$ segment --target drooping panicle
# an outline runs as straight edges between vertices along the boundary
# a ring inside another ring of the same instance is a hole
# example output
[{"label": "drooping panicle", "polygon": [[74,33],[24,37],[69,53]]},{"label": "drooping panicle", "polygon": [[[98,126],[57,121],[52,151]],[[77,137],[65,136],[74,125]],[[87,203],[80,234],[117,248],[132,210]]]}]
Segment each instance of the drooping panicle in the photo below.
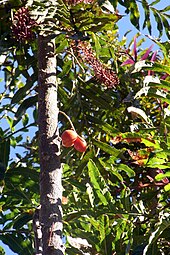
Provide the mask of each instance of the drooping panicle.
[{"label": "drooping panicle", "polygon": [[91,47],[88,43],[80,41],[77,45],[78,53],[81,58],[88,64],[92,67],[96,80],[103,84],[108,88],[115,88],[119,83],[119,79],[116,73],[111,69],[105,66],[95,55]]},{"label": "drooping panicle", "polygon": [[33,31],[34,26],[35,28],[36,22],[36,21],[31,18],[28,8],[24,7],[21,7],[14,15],[12,27],[12,31],[14,36],[17,40],[21,42],[33,40],[35,38],[35,34]]}]

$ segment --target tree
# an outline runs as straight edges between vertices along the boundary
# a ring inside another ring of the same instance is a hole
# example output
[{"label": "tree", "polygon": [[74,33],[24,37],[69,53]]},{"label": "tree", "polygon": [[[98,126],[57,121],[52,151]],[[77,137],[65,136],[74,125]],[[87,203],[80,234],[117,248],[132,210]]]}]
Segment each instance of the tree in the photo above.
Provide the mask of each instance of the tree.
[{"label": "tree", "polygon": [[[4,75],[1,99],[1,131],[0,152],[1,202],[1,227],[0,240],[18,254],[64,254],[64,249],[66,254],[121,254],[169,254],[169,229],[170,225],[169,218],[169,101],[169,42],[160,43],[159,39],[150,38],[161,49],[161,54],[152,51],[152,46],[147,49],[142,49],[143,40],[138,33],[127,48],[125,39],[119,41],[117,21],[124,17],[115,11],[118,3],[125,7],[125,12],[130,14],[130,20],[135,27],[140,30],[140,16],[139,7],[144,9],[145,20],[142,25],[152,35],[152,26],[149,15],[154,15],[160,38],[164,30],[168,38],[169,6],[159,11],[155,7],[157,0],[150,4],[146,1],[131,1],[127,4],[123,1],[101,2],[91,1],[54,1],[0,1],[1,18],[1,69]],[[60,150],[62,132],[72,129],[77,134],[76,138],[68,148],[63,140]],[[77,139],[88,144],[87,149],[80,152],[74,144]],[[16,153],[17,160],[10,158],[10,150]],[[61,201],[63,210],[63,220],[62,216]],[[63,170],[63,175],[61,184],[61,174]]]}]

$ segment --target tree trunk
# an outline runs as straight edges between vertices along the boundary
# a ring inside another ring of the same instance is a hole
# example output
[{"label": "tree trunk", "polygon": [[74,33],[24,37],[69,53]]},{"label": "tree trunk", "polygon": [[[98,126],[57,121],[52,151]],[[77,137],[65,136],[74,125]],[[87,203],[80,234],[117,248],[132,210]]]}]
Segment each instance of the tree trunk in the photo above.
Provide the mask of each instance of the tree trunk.
[{"label": "tree trunk", "polygon": [[38,80],[39,86],[38,90],[39,96],[38,104],[39,140],[40,166],[40,201],[41,205],[40,214],[40,219],[42,230],[43,255],[64,255],[64,249],[62,241],[62,209],[61,205],[62,197],[62,185],[61,180],[62,176],[62,172],[60,160],[60,143],[58,130],[57,126],[58,120],[57,93],[56,66],[55,45],[55,41],[48,37],[39,36],[38,43],[38,59],[39,75]]}]

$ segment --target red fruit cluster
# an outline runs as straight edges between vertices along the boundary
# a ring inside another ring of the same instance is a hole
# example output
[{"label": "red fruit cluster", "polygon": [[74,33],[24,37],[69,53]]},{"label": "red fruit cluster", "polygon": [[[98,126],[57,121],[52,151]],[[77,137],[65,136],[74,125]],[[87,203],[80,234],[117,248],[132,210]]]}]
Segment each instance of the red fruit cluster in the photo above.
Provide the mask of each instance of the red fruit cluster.
[{"label": "red fruit cluster", "polygon": [[78,135],[75,131],[71,130],[66,130],[62,133],[61,137],[62,141],[62,145],[65,147],[72,147],[74,144],[74,147],[77,151],[81,152],[85,152],[87,147],[87,143],[86,142],[82,137],[78,136]]},{"label": "red fruit cluster", "polygon": [[12,27],[12,31],[15,37],[18,41],[22,41],[31,40],[35,38],[35,34],[32,30],[36,23],[33,19],[31,19],[28,8],[22,7],[15,13]]}]

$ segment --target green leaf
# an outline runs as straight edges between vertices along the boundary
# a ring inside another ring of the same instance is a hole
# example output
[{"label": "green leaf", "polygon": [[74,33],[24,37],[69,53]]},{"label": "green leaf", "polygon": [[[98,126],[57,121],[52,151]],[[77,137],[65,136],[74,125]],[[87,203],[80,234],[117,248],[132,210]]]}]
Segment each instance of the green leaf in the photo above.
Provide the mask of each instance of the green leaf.
[{"label": "green leaf", "polygon": [[88,163],[88,169],[90,180],[96,193],[103,205],[107,205],[108,203],[103,193],[103,187],[101,187],[101,182],[103,181],[99,171],[95,164],[91,159]]},{"label": "green leaf", "polygon": [[16,178],[16,182],[18,179],[19,183],[22,177],[26,179],[26,180],[30,179],[33,180],[38,183],[39,179],[39,174],[35,169],[31,169],[27,167],[23,167],[19,166],[21,167],[9,168],[7,171],[5,177],[6,181],[8,181],[15,180]]},{"label": "green leaf", "polygon": [[[106,233],[106,237],[103,243],[104,249],[107,255],[113,255],[113,248],[112,245],[113,247],[112,239],[113,241],[113,236],[110,230],[110,233]],[[109,227],[108,231],[110,229]]]},{"label": "green leaf", "polygon": [[164,72],[170,75],[170,70],[169,66],[163,65],[155,62],[153,63],[149,66],[145,66],[146,71],[147,70],[151,70],[157,72]]},{"label": "green leaf", "polygon": [[143,24],[143,29],[147,26],[150,33],[151,35],[151,29],[150,14],[150,9],[149,9],[147,4],[146,1],[142,1],[142,5],[145,13],[145,18]]},{"label": "green leaf", "polygon": [[32,215],[28,213],[23,213],[21,214],[16,218],[13,220],[13,228],[15,229],[19,229],[21,228],[31,220],[32,220]]},{"label": "green leaf", "polygon": [[166,95],[162,93],[162,94],[164,95],[160,95],[161,93],[160,91],[155,91],[157,92],[153,91],[150,90],[148,93],[148,96],[155,98],[159,99],[157,98],[161,99],[162,102],[168,102],[166,103],[170,104],[170,97],[167,93]]},{"label": "green leaf", "polygon": [[94,198],[95,198],[92,187],[91,186],[89,183],[86,183],[87,190],[86,191],[89,197],[89,200],[92,207],[94,207]]},{"label": "green leaf", "polygon": [[76,255],[74,254],[79,255],[83,255],[84,253],[78,249],[74,247],[68,248],[67,246],[66,248],[66,253],[72,255]]},{"label": "green leaf", "polygon": [[120,164],[119,166],[118,164],[117,170],[121,171],[125,171],[130,178],[135,176],[135,174],[136,174],[134,170],[133,170],[128,166],[124,164]]},{"label": "green leaf", "polygon": [[23,126],[26,126],[28,124],[29,120],[29,115],[27,113],[23,115],[22,120]]},{"label": "green leaf", "polygon": [[113,147],[112,146],[97,140],[94,140],[93,143],[95,145],[102,150],[111,155],[115,156],[116,159],[122,152],[120,151],[122,150],[119,150]]},{"label": "green leaf", "polygon": [[71,68],[72,68],[72,64],[73,64],[72,60],[67,60],[69,61],[65,61],[65,63],[64,63],[62,72],[57,76],[60,77],[60,78],[68,74]]},{"label": "green leaf", "polygon": [[138,5],[137,5],[135,0],[133,0],[129,2],[130,14],[130,19],[133,25],[138,29],[139,29],[139,19],[140,15],[138,7]]},{"label": "green leaf", "polygon": [[161,80],[160,79],[160,84],[158,83],[151,82],[150,81],[149,86],[153,87],[157,87],[163,89],[170,90],[170,82],[169,81]]},{"label": "green leaf", "polygon": [[170,183],[168,183],[168,184],[164,186],[164,190],[167,192],[169,192],[170,190]]},{"label": "green leaf", "polygon": [[78,188],[80,191],[85,192],[86,192],[86,188],[83,184],[82,186],[82,183],[79,182],[71,178],[72,179],[68,179],[69,183],[74,187]]},{"label": "green leaf", "polygon": [[159,14],[160,13],[156,11],[158,10],[156,10],[153,8],[152,7],[153,14],[155,18],[155,20],[157,24],[157,28],[159,32],[159,37],[161,37],[163,33],[163,24],[161,18]]},{"label": "green leaf", "polygon": [[107,101],[101,96],[96,94],[97,90],[97,88],[88,89],[80,88],[79,90],[81,94],[87,98],[91,99],[92,101],[93,99],[93,104],[100,107],[105,109],[110,110],[113,108],[114,110],[113,106],[112,108],[111,106],[108,101]]},{"label": "green leaf", "polygon": [[159,10],[161,12],[166,12],[170,11],[170,6],[169,5],[163,9]]},{"label": "green leaf", "polygon": [[150,245],[154,243],[160,236],[163,231],[170,227],[170,221],[166,220],[161,218],[159,223],[156,226],[156,230],[152,232],[149,238],[149,241],[145,248],[143,252],[143,255],[146,255],[149,247],[150,247]]},{"label": "green leaf", "polygon": [[162,13],[160,14],[162,19],[162,23],[163,23],[166,34],[168,38],[169,39],[170,39],[169,28],[169,23],[167,19],[165,18],[165,14],[164,16]]},{"label": "green leaf", "polygon": [[167,173],[160,173],[156,175],[155,179],[156,181],[160,181],[167,177],[170,177],[170,172],[165,172]]},{"label": "green leaf", "polygon": [[[155,83],[152,83],[150,84],[152,85],[154,84],[154,87],[153,86],[145,86],[139,91],[137,93],[135,96],[135,98],[140,98],[144,93],[145,97],[146,95],[150,97],[157,98],[161,99],[162,102],[166,102],[170,104],[170,97],[168,93],[162,90],[161,90],[154,88],[155,87],[164,87],[164,85],[163,86],[158,83],[159,84],[155,86]],[[165,84],[166,87],[169,84],[165,82],[162,83]]]},{"label": "green leaf", "polygon": [[11,130],[13,131],[13,120],[14,122],[13,118],[9,117],[11,116],[6,116],[6,119],[9,125]]},{"label": "green leaf", "polygon": [[36,95],[31,97],[30,97],[26,99],[22,102],[18,108],[17,112],[15,114],[15,118],[13,126],[15,126],[21,119],[23,115],[29,107],[35,106],[36,103],[38,99],[38,96]]},{"label": "green leaf", "polygon": [[[103,243],[101,242],[105,241],[106,237],[109,233],[109,217],[107,215],[103,215],[100,217],[99,218],[97,226],[98,231],[99,229],[100,235],[100,242]],[[108,254],[107,252],[107,248],[106,250],[105,248],[106,254]]]},{"label": "green leaf", "polygon": [[10,152],[10,139],[7,139],[1,142],[0,143],[0,161],[4,166],[6,168],[8,164]]},{"label": "green leaf", "polygon": [[75,24],[77,28],[77,30],[82,31],[90,31],[97,32],[101,30],[112,29],[114,24],[121,18],[121,16],[116,14],[117,13],[106,13],[102,12],[102,9],[96,4],[93,5],[89,4],[79,3],[81,4],[77,4],[74,6],[72,6],[71,11],[75,21]]},{"label": "green leaf", "polygon": [[162,165],[167,162],[165,161],[167,160],[156,157],[154,157],[150,159],[147,164],[148,166],[153,167],[153,168],[159,166],[157,165]]},{"label": "green leaf", "polygon": [[94,33],[92,33],[92,38],[94,42],[95,46],[96,57],[99,57],[99,54],[101,50],[101,47],[98,36]]},{"label": "green leaf", "polygon": [[32,74],[34,75],[31,75],[29,79],[27,80],[26,85],[20,88],[14,95],[11,102],[13,104],[19,103],[22,99],[23,100],[26,95],[29,94],[30,90],[34,85],[34,83],[37,77],[36,74]]},{"label": "green leaf", "polygon": [[0,253],[1,255],[5,255],[5,251],[0,245]]},{"label": "green leaf", "polygon": [[68,47],[68,42],[64,37],[63,39],[63,35],[59,36],[61,35],[57,36],[57,42],[59,39],[59,43],[60,43],[58,47],[56,49],[56,54],[63,52],[66,47]]},{"label": "green leaf", "polygon": [[153,1],[153,2],[148,5],[151,6],[155,5],[161,1],[162,0],[157,0]]},{"label": "green leaf", "polygon": [[169,55],[170,45],[167,41],[163,42],[158,42],[160,41],[153,38],[150,38],[153,42],[157,44],[162,51],[164,56],[164,58],[166,61],[166,63],[170,63],[169,56],[168,58]]},{"label": "green leaf", "polygon": [[24,253],[28,255],[32,255],[33,254],[33,250],[30,244],[29,240],[25,240],[24,236],[21,234],[17,234],[17,236],[13,233],[10,234],[6,233],[7,234],[0,235],[0,240],[4,243],[9,246],[12,251],[17,253],[19,255],[23,255]]}]

